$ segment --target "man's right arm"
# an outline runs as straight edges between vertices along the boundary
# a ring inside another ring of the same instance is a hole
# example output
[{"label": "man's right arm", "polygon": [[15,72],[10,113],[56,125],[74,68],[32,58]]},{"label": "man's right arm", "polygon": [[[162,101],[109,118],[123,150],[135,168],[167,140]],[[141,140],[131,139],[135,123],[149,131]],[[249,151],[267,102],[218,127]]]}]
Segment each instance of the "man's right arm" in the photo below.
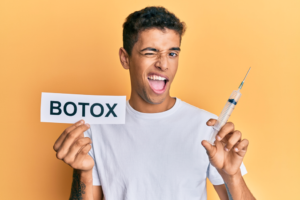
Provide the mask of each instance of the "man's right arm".
[{"label": "man's right arm", "polygon": [[70,197],[69,200],[95,200],[104,200],[102,188],[101,186],[93,186],[92,176],[92,172],[84,173],[83,173],[80,171],[74,169],[73,172],[73,179]]},{"label": "man's right arm", "polygon": [[90,138],[84,136],[84,132],[90,128],[89,124],[84,124],[84,120],[81,120],[66,129],[60,136],[55,143],[53,147],[56,152],[56,157],[72,167],[73,169],[73,181],[71,191],[70,200],[102,200],[103,195],[102,190],[100,186],[93,186],[93,182],[92,171],[94,165],[94,161],[92,157],[87,153],[90,151],[92,142]]}]

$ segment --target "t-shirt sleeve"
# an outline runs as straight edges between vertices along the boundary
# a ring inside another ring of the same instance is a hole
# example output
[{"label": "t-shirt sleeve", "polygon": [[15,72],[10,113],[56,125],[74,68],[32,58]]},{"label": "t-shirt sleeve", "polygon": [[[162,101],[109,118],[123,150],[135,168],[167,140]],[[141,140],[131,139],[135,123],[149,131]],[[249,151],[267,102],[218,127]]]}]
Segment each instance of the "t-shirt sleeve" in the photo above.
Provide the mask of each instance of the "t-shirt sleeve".
[{"label": "t-shirt sleeve", "polygon": [[[93,185],[98,186],[100,186],[101,185],[99,176],[96,162],[94,152],[94,147],[92,142],[91,146],[92,148],[90,150],[88,154],[93,158],[94,162],[95,163],[93,168],[92,171],[93,181]],[[92,133],[91,128],[89,129],[88,130],[84,132],[84,137],[88,137],[93,141],[92,137]]]},{"label": "t-shirt sleeve", "polygon": [[[212,165],[211,164],[210,162],[207,170],[207,176],[210,181],[213,185],[219,185],[224,184],[223,178],[221,176],[218,172],[216,168]],[[243,163],[243,161],[240,167],[241,173],[243,177],[247,172],[247,171]]]}]

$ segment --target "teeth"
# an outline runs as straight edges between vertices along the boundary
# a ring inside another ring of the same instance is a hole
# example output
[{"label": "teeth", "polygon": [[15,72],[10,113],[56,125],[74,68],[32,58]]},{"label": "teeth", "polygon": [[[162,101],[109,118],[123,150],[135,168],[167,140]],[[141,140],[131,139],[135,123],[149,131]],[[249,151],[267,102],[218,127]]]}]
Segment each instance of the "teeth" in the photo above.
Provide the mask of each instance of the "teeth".
[{"label": "teeth", "polygon": [[160,76],[154,75],[150,75],[152,76],[148,76],[148,79],[155,80],[163,80],[163,81],[167,79],[165,78]]}]

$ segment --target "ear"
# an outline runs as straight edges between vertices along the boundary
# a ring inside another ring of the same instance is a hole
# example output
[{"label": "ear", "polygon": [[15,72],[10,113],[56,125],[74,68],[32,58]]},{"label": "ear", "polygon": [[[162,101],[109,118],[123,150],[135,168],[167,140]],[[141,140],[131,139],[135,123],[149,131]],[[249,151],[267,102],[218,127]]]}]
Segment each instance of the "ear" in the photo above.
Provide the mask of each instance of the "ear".
[{"label": "ear", "polygon": [[126,51],[122,46],[119,50],[119,55],[120,61],[124,69],[129,69],[129,56]]}]

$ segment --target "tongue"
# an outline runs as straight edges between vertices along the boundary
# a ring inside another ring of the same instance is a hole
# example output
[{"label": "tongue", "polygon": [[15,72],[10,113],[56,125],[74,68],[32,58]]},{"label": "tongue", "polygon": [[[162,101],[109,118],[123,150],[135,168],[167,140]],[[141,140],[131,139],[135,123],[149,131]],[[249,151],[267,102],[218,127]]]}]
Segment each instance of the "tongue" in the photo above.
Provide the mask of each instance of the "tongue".
[{"label": "tongue", "polygon": [[166,81],[158,80],[149,80],[150,84],[152,87],[153,88],[156,90],[162,90],[164,88],[165,82]]}]

